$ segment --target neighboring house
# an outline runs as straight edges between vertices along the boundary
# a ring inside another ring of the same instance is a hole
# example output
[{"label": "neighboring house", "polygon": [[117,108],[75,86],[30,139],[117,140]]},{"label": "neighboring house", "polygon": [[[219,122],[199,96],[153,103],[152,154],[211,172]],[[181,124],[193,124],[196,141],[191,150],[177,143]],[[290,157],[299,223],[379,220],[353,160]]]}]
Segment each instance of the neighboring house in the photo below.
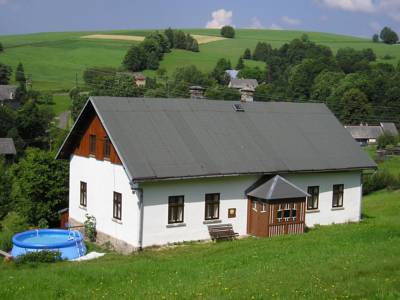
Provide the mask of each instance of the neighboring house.
[{"label": "neighboring house", "polygon": [[190,98],[193,99],[204,99],[204,88],[200,86],[190,86],[189,89]]},{"label": "neighboring house", "polygon": [[146,79],[145,75],[144,75],[141,73],[133,73],[133,75],[136,86],[141,87],[145,87],[146,83]]},{"label": "neighboring house", "polygon": [[229,84],[228,86],[231,88],[234,88],[239,90],[249,88],[256,89],[258,85],[258,83],[256,79],[232,79]]},{"label": "neighboring house", "polygon": [[359,144],[363,146],[371,144],[376,144],[378,137],[384,133],[388,133],[394,135],[398,135],[397,129],[394,123],[380,123],[380,126],[371,126],[367,124],[365,125],[362,124],[358,126],[345,126],[351,135]]},{"label": "neighboring house", "polygon": [[233,70],[234,69],[230,70],[226,70],[225,72],[230,78],[231,79],[237,79],[237,76],[239,72],[238,70]]},{"label": "neighboring house", "polygon": [[253,97],[256,87],[257,89],[258,84],[257,80],[253,79],[232,79],[228,85],[230,88],[234,88],[239,90],[241,94],[241,101],[246,102],[251,102],[253,101]]},{"label": "neighboring house", "polygon": [[18,108],[20,104],[18,100],[15,98],[17,89],[17,86],[9,85],[0,85],[0,106],[1,106],[7,105],[15,109],[16,108]]},{"label": "neighboring house", "polygon": [[70,160],[69,219],[72,225],[83,224],[86,213],[96,217],[99,242],[111,242],[117,250],[128,252],[145,247],[185,241],[209,239],[208,225],[231,224],[238,235],[273,236],[288,233],[301,233],[307,225],[358,222],[361,218],[362,170],[377,166],[360,148],[324,104],[304,103],[255,102],[249,103],[195,99],[164,99],[91,97],[88,101],[58,153],[57,158]]},{"label": "neighboring house", "polygon": [[396,136],[400,134],[399,133],[394,123],[390,122],[381,122],[380,125],[382,128],[383,132]]},{"label": "neighboring house", "polygon": [[0,155],[4,155],[6,158],[7,159],[12,159],[16,154],[16,150],[13,139],[11,138],[0,138]]}]

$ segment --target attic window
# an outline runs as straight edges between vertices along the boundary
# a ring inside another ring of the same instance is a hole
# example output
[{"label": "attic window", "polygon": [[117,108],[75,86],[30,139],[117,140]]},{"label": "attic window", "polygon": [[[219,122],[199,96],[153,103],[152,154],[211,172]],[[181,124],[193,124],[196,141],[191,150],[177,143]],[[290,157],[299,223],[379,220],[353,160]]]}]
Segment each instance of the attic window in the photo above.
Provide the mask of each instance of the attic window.
[{"label": "attic window", "polygon": [[233,107],[235,111],[240,112],[244,112],[244,109],[242,105],[240,104],[233,104]]}]

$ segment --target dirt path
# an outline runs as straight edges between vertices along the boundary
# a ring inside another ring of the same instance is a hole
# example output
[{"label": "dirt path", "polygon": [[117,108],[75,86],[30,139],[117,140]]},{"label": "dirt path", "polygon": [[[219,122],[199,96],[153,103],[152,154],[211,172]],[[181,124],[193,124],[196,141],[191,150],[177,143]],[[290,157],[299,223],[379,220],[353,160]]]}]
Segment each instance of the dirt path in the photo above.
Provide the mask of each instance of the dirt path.
[{"label": "dirt path", "polygon": [[[101,39],[116,40],[135,41],[139,41],[139,42],[144,40],[144,36],[119,35],[97,34],[92,35],[83,36],[80,38],[87,39]],[[191,35],[197,40],[198,44],[204,44],[217,41],[224,40],[225,40],[225,38],[216,36],[198,35]]]}]

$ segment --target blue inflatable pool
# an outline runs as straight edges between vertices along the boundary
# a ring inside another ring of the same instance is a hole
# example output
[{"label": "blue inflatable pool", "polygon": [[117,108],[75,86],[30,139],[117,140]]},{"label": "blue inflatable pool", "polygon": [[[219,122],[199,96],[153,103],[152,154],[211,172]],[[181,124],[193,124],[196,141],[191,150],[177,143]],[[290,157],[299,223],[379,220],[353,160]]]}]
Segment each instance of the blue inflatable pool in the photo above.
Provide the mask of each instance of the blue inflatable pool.
[{"label": "blue inflatable pool", "polygon": [[85,255],[87,250],[84,243],[82,234],[78,231],[73,230],[51,229],[40,229],[36,230],[31,230],[14,235],[13,240],[13,246],[11,254],[14,257],[25,254],[29,252],[48,250],[60,251],[63,259],[71,260]]}]

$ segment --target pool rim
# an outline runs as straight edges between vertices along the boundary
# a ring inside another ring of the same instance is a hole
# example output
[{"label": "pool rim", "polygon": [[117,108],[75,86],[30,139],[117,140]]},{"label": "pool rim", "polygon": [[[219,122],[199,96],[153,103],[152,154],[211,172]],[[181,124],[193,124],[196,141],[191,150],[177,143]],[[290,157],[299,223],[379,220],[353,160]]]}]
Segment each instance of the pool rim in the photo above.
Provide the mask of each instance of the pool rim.
[{"label": "pool rim", "polygon": [[36,229],[30,230],[19,233],[14,235],[12,239],[13,244],[18,247],[22,248],[37,249],[55,249],[64,248],[68,247],[75,246],[77,242],[79,243],[83,241],[83,236],[79,231],[73,230],[75,233],[75,239],[59,243],[48,244],[30,243],[25,243],[17,239],[22,238],[26,235],[36,234],[37,232],[42,233],[59,233],[69,235],[71,231],[62,229]]}]

